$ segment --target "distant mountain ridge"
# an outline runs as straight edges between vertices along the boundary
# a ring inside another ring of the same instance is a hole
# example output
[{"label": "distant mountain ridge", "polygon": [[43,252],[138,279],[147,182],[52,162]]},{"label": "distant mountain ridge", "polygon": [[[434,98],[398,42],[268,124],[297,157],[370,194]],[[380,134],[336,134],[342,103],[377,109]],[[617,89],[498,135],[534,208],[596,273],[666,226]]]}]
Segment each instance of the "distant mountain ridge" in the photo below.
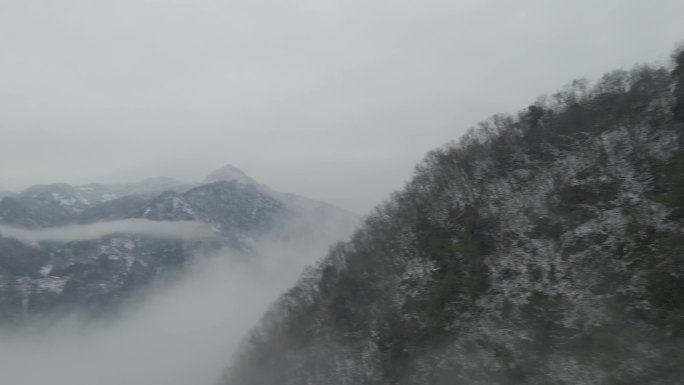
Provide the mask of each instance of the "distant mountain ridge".
[{"label": "distant mountain ridge", "polygon": [[171,178],[151,178],[135,183],[113,184],[90,184],[79,186],[72,186],[68,184],[60,183],[44,185],[35,185],[16,193],[9,193],[0,198],[0,222],[25,227],[33,227],[56,226],[85,220],[85,218],[78,218],[80,214],[101,204],[121,198],[127,198],[132,196],[147,197],[166,191],[185,191],[195,185],[178,181]]},{"label": "distant mountain ridge", "polygon": [[138,288],[143,287],[165,272],[176,271],[199,255],[214,252],[223,248],[247,252],[264,237],[300,237],[317,236],[334,241],[341,235],[327,230],[350,232],[357,220],[355,215],[330,205],[291,195],[279,193],[261,185],[233,166],[227,166],[211,173],[204,183],[191,184],[167,178],[154,178],[135,183],[115,185],[97,184],[78,186],[59,184],[33,186],[0,200],[0,225],[37,230],[114,221],[143,220],[177,223],[189,221],[203,224],[214,230],[211,238],[199,240],[163,239],[143,235],[115,233],[89,240],[29,244],[10,237],[3,237],[0,228],[0,321],[16,321],[74,310],[96,313],[114,308]]}]

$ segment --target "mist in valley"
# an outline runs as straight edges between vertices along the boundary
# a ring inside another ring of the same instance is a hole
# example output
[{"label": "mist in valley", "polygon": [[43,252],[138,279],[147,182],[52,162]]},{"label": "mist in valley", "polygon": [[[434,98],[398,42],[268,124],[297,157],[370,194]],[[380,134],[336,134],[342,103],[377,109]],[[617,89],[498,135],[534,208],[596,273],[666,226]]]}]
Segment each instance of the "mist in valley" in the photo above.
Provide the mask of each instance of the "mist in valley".
[{"label": "mist in valley", "polygon": [[209,238],[215,234],[209,225],[192,221],[153,221],[145,219],[127,219],[118,221],[98,222],[89,224],[65,226],[50,228],[30,229],[0,224],[0,234],[15,239],[32,244],[43,242],[67,242],[97,239],[103,236],[113,234],[135,234],[141,236],[155,238],[182,239],[187,240]]},{"label": "mist in valley", "polygon": [[128,304],[113,318],[85,320],[77,314],[32,325],[0,328],[0,382],[4,384],[23,385],[43,384],[64,385],[162,385],[215,384],[242,340],[276,298],[293,284],[305,265],[312,263],[326,252],[329,239],[322,240],[274,241],[263,240],[249,253],[227,250],[197,258],[177,279],[156,283],[140,292],[138,299]]}]

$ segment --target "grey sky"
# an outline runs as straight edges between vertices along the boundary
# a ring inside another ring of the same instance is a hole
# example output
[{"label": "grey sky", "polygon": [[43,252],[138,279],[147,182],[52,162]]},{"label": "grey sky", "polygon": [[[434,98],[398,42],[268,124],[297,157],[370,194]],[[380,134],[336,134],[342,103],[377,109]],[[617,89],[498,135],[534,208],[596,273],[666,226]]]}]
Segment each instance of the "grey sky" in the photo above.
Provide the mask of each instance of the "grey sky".
[{"label": "grey sky", "polygon": [[248,0],[230,1],[206,0],[62,0],[0,0],[0,189],[19,189],[31,184],[55,182],[126,181],[161,175],[199,181],[211,170],[229,162],[270,187],[324,200],[360,213],[367,210],[403,184],[426,151],[462,134],[468,127],[496,112],[511,112],[524,107],[542,93],[550,93],[576,77],[594,78],[606,71],[643,62],[666,59],[673,46],[684,37],[684,4],[681,0],[521,1],[389,0]]}]

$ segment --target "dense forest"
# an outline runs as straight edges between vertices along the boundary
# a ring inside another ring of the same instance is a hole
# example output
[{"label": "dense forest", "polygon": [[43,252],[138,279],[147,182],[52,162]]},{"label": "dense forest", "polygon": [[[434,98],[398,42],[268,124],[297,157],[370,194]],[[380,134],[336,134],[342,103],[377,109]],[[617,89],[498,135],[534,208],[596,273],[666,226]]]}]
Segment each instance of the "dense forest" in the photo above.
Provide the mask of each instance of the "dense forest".
[{"label": "dense forest", "polygon": [[613,71],[595,82],[577,81],[514,115],[497,115],[483,122],[458,141],[432,151],[418,167],[412,180],[370,215],[349,242],[336,245],[318,265],[307,270],[296,285],[279,300],[245,342],[240,355],[226,370],[223,382],[228,385],[491,384],[679,384],[684,374],[684,50],[674,52],[672,64]]}]

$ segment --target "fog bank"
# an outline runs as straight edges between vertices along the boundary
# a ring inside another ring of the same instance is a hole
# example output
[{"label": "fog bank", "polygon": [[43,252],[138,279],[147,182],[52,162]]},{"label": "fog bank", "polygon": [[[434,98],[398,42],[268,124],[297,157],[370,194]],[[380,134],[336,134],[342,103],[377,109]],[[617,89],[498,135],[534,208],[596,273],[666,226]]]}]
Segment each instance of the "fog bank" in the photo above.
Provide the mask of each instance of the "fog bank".
[{"label": "fog bank", "polygon": [[254,254],[248,256],[225,252],[199,262],[191,268],[181,281],[152,288],[144,300],[132,307],[116,320],[100,321],[86,326],[64,320],[57,322],[48,330],[0,331],[0,383],[16,385],[48,384],[53,385],[210,385],[216,382],[238,344],[277,296],[293,284],[303,267],[321,256],[328,247],[323,244],[261,243]]},{"label": "fog bank", "polygon": [[21,228],[0,224],[0,235],[13,238],[28,243],[34,243],[46,241],[57,242],[83,241],[99,238],[106,235],[115,234],[133,234],[150,237],[161,238],[198,239],[213,235],[212,229],[206,224],[193,221],[152,221],[145,219],[126,219],[121,220],[88,224],[83,224],[49,228],[33,229]]}]

